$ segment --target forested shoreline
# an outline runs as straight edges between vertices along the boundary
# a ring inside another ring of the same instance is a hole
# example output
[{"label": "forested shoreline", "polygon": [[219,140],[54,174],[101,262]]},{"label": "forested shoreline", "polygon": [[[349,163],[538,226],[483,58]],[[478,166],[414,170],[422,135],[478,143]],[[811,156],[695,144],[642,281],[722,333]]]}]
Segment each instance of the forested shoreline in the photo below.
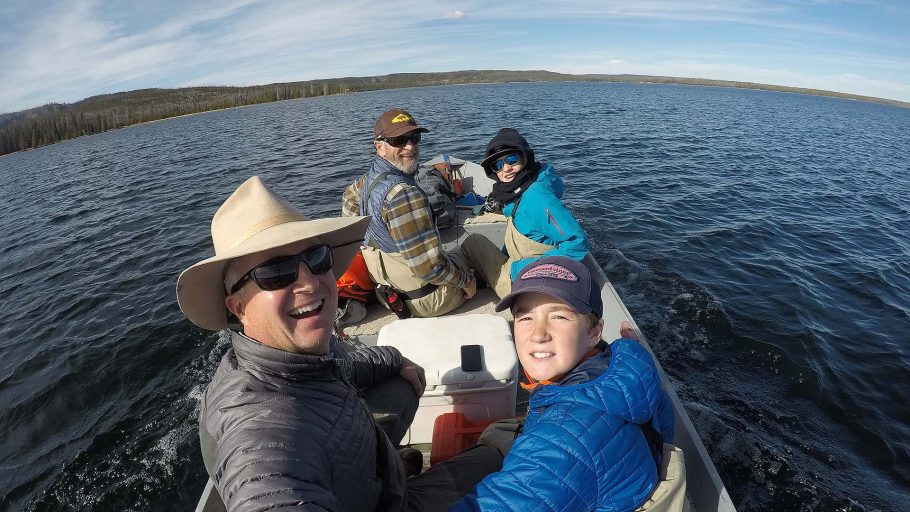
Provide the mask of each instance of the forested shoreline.
[{"label": "forested shoreline", "polygon": [[893,100],[821,90],[732,81],[639,75],[573,75],[542,71],[500,71],[472,70],[437,73],[404,73],[367,77],[352,77],[241,87],[196,87],[172,89],[147,89],[95,96],[70,104],[51,104],[14,113],[0,115],[0,155],[12,153],[82,136],[89,135],[140,123],[215,110],[285,100],[383,89],[477,83],[536,82],[622,82],[697,85],[758,89],[833,97],[878,103],[910,109],[910,103]]}]

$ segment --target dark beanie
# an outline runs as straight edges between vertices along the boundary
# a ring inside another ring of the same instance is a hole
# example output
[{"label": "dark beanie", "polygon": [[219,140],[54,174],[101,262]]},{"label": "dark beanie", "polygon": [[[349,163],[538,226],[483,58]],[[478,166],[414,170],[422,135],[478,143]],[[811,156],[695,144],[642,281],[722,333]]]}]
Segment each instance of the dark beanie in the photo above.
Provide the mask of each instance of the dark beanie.
[{"label": "dark beanie", "polygon": [[493,162],[505,155],[515,152],[517,150],[523,153],[523,159],[526,166],[531,166],[535,161],[534,153],[527,141],[518,131],[512,128],[502,128],[498,132],[486,146],[485,157],[481,163],[481,165],[489,175],[492,171],[491,166]]}]

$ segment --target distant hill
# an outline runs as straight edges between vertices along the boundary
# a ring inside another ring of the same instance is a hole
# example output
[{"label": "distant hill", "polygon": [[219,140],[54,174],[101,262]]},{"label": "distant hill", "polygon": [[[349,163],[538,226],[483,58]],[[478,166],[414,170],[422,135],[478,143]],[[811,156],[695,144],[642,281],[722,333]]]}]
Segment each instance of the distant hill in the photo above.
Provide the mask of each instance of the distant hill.
[{"label": "distant hill", "polygon": [[0,115],[0,155],[33,148],[85,135],[94,134],[135,124],[208,111],[282,100],[393,88],[478,83],[535,82],[626,82],[698,85],[759,89],[843,98],[910,108],[910,103],[879,98],[819,90],[734,81],[640,75],[612,75],[598,74],[574,75],[542,71],[468,70],[437,73],[404,73],[367,77],[349,77],[244,87],[197,87],[173,89],[147,89],[95,96],[70,104],[51,104],[14,113]]}]

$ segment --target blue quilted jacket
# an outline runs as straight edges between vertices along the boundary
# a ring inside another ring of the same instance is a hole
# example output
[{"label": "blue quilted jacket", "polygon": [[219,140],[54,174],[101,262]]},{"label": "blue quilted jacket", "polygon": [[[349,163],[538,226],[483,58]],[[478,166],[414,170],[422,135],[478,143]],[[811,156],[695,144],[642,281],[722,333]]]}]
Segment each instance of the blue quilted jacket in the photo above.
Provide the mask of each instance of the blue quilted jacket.
[{"label": "blue quilted jacket", "polygon": [[661,388],[659,373],[649,353],[633,339],[619,339],[603,352],[584,361],[556,385],[540,386],[532,396],[524,429],[505,459],[502,470],[486,477],[476,488],[453,506],[450,511],[519,511],[523,512],[580,511],[632,511],[643,503],[657,482],[657,469],[648,444],[638,424],[652,420],[652,425],[669,444],[673,442],[674,416],[671,400]]}]

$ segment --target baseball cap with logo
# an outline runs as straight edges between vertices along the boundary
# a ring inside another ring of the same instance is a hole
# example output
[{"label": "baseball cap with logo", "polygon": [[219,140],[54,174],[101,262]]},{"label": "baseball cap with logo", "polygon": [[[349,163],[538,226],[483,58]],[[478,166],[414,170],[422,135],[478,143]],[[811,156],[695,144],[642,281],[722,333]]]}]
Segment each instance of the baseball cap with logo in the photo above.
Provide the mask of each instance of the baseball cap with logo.
[{"label": "baseball cap with logo", "polygon": [[496,311],[501,311],[512,306],[518,295],[525,293],[537,292],[553,297],[566,303],[581,314],[595,313],[600,318],[603,312],[603,305],[599,289],[593,282],[590,272],[584,264],[566,257],[559,256],[542,258],[524,268],[512,283],[512,291],[497,304]]},{"label": "baseball cap with logo", "polygon": [[429,132],[427,128],[419,127],[416,121],[407,111],[398,108],[388,110],[379,117],[374,126],[374,134],[377,139],[395,137],[415,131],[420,132]]}]

